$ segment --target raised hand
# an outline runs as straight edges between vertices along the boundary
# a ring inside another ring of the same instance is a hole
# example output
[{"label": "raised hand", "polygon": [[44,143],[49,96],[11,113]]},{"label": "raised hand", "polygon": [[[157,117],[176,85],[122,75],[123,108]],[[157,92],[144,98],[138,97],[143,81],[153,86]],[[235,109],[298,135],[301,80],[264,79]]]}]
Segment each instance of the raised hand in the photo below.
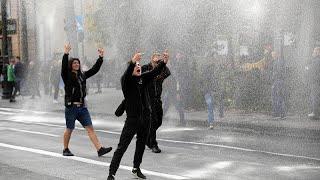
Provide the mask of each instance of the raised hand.
[{"label": "raised hand", "polygon": [[98,51],[99,57],[103,57],[104,55],[104,49],[103,48],[99,48]]},{"label": "raised hand", "polygon": [[142,54],[143,53],[138,52],[133,56],[132,61],[134,63],[139,62],[141,60]]},{"label": "raised hand", "polygon": [[169,59],[169,54],[167,49],[166,49],[163,54],[164,63],[167,63]]},{"label": "raised hand", "polygon": [[71,47],[70,43],[66,44],[65,44],[64,48],[64,52],[65,54],[69,54],[70,50],[71,52]]}]

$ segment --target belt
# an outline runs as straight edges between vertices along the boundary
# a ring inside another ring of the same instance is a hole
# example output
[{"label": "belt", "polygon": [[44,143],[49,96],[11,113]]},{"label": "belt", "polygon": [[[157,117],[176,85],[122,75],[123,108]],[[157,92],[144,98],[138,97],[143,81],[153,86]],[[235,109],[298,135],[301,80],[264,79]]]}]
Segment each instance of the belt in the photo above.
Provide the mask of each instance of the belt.
[{"label": "belt", "polygon": [[76,107],[83,107],[83,103],[77,102],[73,102],[72,105]]}]

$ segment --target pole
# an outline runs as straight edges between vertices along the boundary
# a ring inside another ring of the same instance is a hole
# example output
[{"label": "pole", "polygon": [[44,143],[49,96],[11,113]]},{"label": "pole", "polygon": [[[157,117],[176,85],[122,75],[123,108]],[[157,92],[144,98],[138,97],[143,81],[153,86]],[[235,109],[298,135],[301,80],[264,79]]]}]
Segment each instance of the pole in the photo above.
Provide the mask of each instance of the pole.
[{"label": "pole", "polygon": [[3,61],[4,63],[8,62],[8,43],[7,26],[7,0],[2,0],[1,3],[2,22],[2,53]]},{"label": "pole", "polygon": [[[4,73],[5,68],[5,64],[8,63],[8,45],[7,28],[7,0],[2,0],[1,3],[1,12],[2,18],[1,16],[2,24],[2,58],[2,70]],[[9,93],[6,81],[4,78],[3,85],[2,98],[5,99],[9,98]],[[5,75],[4,76],[5,78]]]},{"label": "pole", "polygon": [[28,41],[27,37],[28,37],[27,23],[26,6],[25,0],[20,0],[21,4],[21,29],[20,33],[21,41],[22,48],[21,49],[22,52],[21,57],[25,64],[28,64],[29,59],[28,52]]}]

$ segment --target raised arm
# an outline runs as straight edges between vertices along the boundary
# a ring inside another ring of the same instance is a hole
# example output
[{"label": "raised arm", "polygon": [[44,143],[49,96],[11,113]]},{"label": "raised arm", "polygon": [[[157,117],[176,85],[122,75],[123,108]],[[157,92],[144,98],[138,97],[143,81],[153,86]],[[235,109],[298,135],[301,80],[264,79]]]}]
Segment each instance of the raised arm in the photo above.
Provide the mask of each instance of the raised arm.
[{"label": "raised arm", "polygon": [[165,71],[166,63],[168,62],[169,58],[168,50],[164,50],[166,51],[163,54],[163,61],[159,61],[161,62],[151,71],[144,73],[141,74],[141,76],[143,79],[145,83],[149,83],[151,81],[159,75],[161,75],[161,72]]},{"label": "raised arm", "polygon": [[134,64],[131,60],[128,64],[129,64],[126,70],[122,76],[121,79],[121,83],[124,88],[125,84],[127,84],[128,80],[132,78],[132,74],[134,70],[135,64],[135,62]]},{"label": "raised arm", "polygon": [[96,61],[96,62],[88,71],[84,72],[86,78],[89,78],[97,73],[100,69],[103,63],[103,57],[99,57]]},{"label": "raised arm", "polygon": [[63,80],[65,83],[67,79],[68,69],[68,59],[69,53],[71,49],[71,45],[70,44],[66,44],[64,47],[64,54],[62,59],[61,74]]},{"label": "raised arm", "polygon": [[168,67],[166,65],[162,71],[161,71],[160,75],[157,76],[156,79],[157,80],[163,81],[168,77],[172,74],[171,73]]},{"label": "raised arm", "polygon": [[96,61],[96,62],[93,66],[92,68],[85,72],[84,73],[86,78],[89,78],[97,73],[100,69],[102,65],[103,61],[104,50],[100,48],[98,49],[99,57]]},{"label": "raised arm", "polygon": [[[139,66],[139,62],[141,59],[141,53],[136,53],[131,60],[130,62],[129,60],[128,66],[126,70],[121,78],[121,83],[122,89],[124,93],[124,94],[126,98],[126,93],[128,89],[127,90],[127,85],[129,82],[133,77],[133,76],[137,76],[139,75],[141,71],[141,67]],[[136,66],[136,70],[135,68]]]},{"label": "raised arm", "polygon": [[162,61],[152,70],[147,72],[145,72],[141,74],[141,78],[142,78],[144,82],[148,83],[158,76],[162,72],[163,68],[167,65]]}]

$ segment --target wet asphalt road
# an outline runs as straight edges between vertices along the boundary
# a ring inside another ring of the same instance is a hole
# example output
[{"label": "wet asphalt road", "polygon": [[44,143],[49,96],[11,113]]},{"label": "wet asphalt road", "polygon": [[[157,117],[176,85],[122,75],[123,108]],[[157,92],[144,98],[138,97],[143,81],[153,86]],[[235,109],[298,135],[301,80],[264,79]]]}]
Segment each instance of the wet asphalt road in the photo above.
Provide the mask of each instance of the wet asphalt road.
[{"label": "wet asphalt road", "polygon": [[[141,167],[148,179],[250,179],[320,179],[320,141],[316,138],[298,138],[279,136],[264,136],[254,133],[233,131],[229,129],[217,128],[210,130],[204,128],[180,127],[171,126],[168,122],[161,128],[158,135],[160,148],[164,151],[160,154],[155,154],[146,149]],[[107,179],[108,169],[114,150],[110,153],[103,157],[97,157],[97,154],[84,129],[77,124],[78,128],[74,131],[70,144],[70,149],[76,156],[72,158],[61,157],[62,149],[62,136],[64,129],[64,113],[49,113],[37,111],[30,111],[8,108],[0,108],[0,179]],[[111,146],[115,149],[118,142],[124,119],[108,116],[106,117],[93,117],[93,121],[99,140],[106,146]],[[116,178],[121,180],[132,179],[131,171],[135,144],[134,138],[121,162],[121,166],[117,173]]]}]

